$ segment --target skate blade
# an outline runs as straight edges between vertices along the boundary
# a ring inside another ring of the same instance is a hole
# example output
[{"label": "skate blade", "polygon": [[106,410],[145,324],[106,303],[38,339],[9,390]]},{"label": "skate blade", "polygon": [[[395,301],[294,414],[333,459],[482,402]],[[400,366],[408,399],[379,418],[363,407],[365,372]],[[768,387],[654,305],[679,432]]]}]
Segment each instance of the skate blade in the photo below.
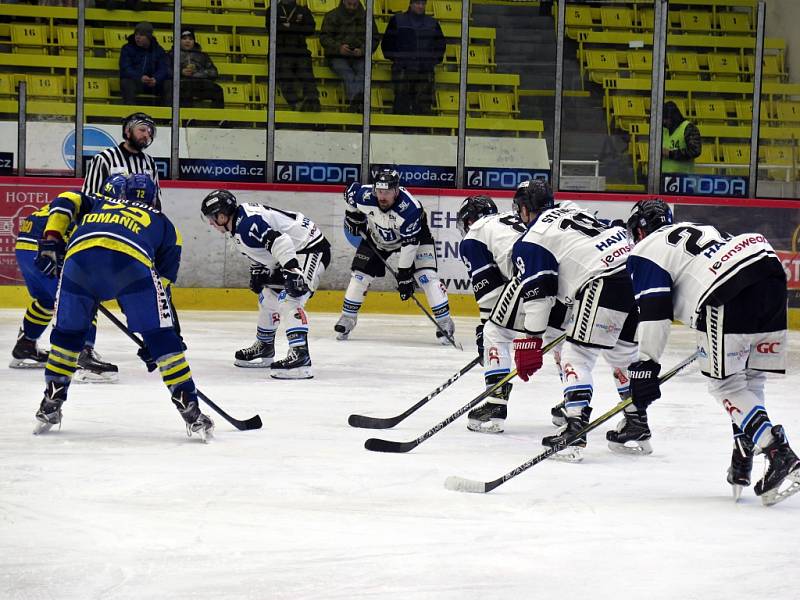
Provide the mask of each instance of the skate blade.
[{"label": "skate blade", "polygon": [[32,359],[17,359],[13,358],[9,363],[9,368],[16,369],[41,369],[46,367],[46,361],[42,362],[36,361]]},{"label": "skate blade", "polygon": [[267,360],[261,359],[250,361],[235,359],[234,366],[242,368],[269,368],[275,357],[271,357]]},{"label": "skate blade", "polygon": [[340,341],[344,341],[348,339],[349,337],[349,333],[340,332],[336,334],[336,339]]},{"label": "skate blade", "polygon": [[119,379],[118,372],[109,372],[102,374],[79,368],[75,373],[73,377],[73,382],[80,383],[89,383],[93,384],[97,383],[102,384],[110,384],[117,383]]},{"label": "skate blade", "polygon": [[270,377],[274,379],[284,380],[309,379],[313,378],[313,374],[310,366],[308,367],[303,367],[287,370],[271,370]]},{"label": "skate blade", "polygon": [[653,454],[652,446],[648,440],[631,442],[630,443],[635,445],[630,446],[616,442],[608,441],[608,446],[611,451],[618,454],[640,456]]},{"label": "skate blade", "polygon": [[[54,424],[47,422],[40,421],[37,419],[35,426],[33,430],[33,435],[38,435],[46,433],[54,426]],[[60,423],[59,426],[60,429]]]},{"label": "skate blade", "polygon": [[[787,499],[800,491],[800,469],[798,469],[788,475],[779,486],[762,495],[762,502],[764,506],[772,506]],[[790,482],[790,485],[781,490],[781,486],[786,482]]]},{"label": "skate blade", "polygon": [[[582,462],[583,458],[583,447],[572,446],[564,449],[548,457],[548,459],[558,462],[577,463]],[[546,449],[552,449],[547,446],[542,446]]]},{"label": "skate blade", "polygon": [[734,502],[738,502],[741,497],[743,492],[744,486],[737,484],[731,484],[732,497]]},{"label": "skate blade", "polygon": [[491,434],[498,434],[504,432],[504,426],[503,422],[498,422],[494,420],[490,422],[485,422],[474,420],[469,420],[467,426],[468,430],[475,432]]}]

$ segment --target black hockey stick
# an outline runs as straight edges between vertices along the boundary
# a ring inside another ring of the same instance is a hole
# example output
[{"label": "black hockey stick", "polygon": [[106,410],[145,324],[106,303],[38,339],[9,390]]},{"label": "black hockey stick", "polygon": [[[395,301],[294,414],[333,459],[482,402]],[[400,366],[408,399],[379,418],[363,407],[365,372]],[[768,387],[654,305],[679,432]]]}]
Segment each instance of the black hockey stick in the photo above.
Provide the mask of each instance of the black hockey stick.
[{"label": "black hockey stick", "polygon": [[[425,315],[435,326],[440,334],[448,340],[453,347],[463,351],[463,346],[454,340],[453,336],[447,333],[436,320],[421,303],[414,293],[410,296]],[[384,265],[388,272],[397,280],[398,276],[397,272],[391,267],[386,259],[384,259],[377,247],[372,242],[367,235],[362,234],[362,238]]]},{"label": "black hockey stick", "polygon": [[[575,439],[583,436],[611,418],[633,402],[630,396],[605,413],[556,445],[523,463],[511,471],[496,479],[487,482],[468,479],[456,476],[450,476],[445,481],[445,486],[448,490],[475,493],[486,493],[496,488],[509,480],[567,447]],[[700,355],[698,350],[659,378],[660,383],[664,383],[693,362]]]},{"label": "black hockey stick", "polygon": [[[517,369],[513,369],[494,385],[477,396],[471,401],[418,437],[414,440],[407,442],[399,442],[374,438],[367,439],[364,444],[366,449],[371,451],[395,453],[404,453],[413,449],[477,405],[483,400],[517,375]],[[543,347],[542,353],[546,353],[561,342],[567,335],[563,334]]]},{"label": "black hockey stick", "polygon": [[352,427],[375,429],[387,429],[395,426],[424,405],[448,387],[480,362],[480,357],[476,357],[453,375],[445,382],[404,412],[396,416],[388,418],[378,418],[355,414],[350,415],[348,422]]},{"label": "black hockey stick", "polygon": [[[249,430],[260,429],[262,426],[261,416],[257,415],[243,421],[234,418],[227,413],[198,389],[196,391],[199,398],[215,411],[238,430]],[[112,313],[107,308],[100,304],[98,309],[124,333],[141,348],[145,347],[144,342],[135,335]]]}]

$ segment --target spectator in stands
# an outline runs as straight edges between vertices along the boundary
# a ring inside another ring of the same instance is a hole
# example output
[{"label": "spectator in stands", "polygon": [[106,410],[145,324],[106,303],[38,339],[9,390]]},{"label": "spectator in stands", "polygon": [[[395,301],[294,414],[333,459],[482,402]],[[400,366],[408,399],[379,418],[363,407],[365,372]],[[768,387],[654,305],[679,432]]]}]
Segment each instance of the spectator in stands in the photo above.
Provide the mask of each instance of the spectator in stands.
[{"label": "spectator in stands", "polygon": [[662,173],[694,173],[694,160],[700,155],[702,148],[701,136],[697,127],[683,116],[677,104],[672,101],[666,101],[663,106],[662,121],[663,128],[662,139]]},{"label": "spectator in stands", "polygon": [[394,88],[394,113],[423,115],[432,114],[434,84],[434,67],[442,62],[445,50],[445,39],[440,25],[436,19],[425,14],[426,0],[411,0],[407,12],[393,15],[388,23],[382,42],[383,55],[393,62],[392,77]]},{"label": "spectator in stands", "polygon": [[[326,58],[331,68],[344,82],[346,98],[351,112],[363,112],[364,71],[365,65],[366,12],[359,0],[341,0],[339,6],[328,12],[324,17],[320,34],[320,40]],[[372,52],[378,49],[379,35],[376,22],[373,18]]]},{"label": "spectator in stands", "polygon": [[172,84],[167,56],[164,50],[153,37],[153,25],[148,22],[139,22],[134,29],[134,33],[128,36],[128,43],[122,47],[119,61],[120,71],[120,86],[123,103],[129,105],[137,104],[137,95],[143,94],[154,95],[160,105],[170,105],[172,101]]},{"label": "spectator in stands", "polygon": [[[218,78],[218,71],[210,57],[202,49],[195,39],[194,30],[187,27],[182,27],[179,49],[180,53],[180,96],[181,106],[188,107],[195,106],[195,101],[210,100],[213,108],[224,108],[223,89],[213,81]],[[171,70],[175,47],[168,52],[168,61]]]},{"label": "spectator in stands", "polygon": [[[319,94],[313,72],[310,52],[305,39],[314,33],[316,25],[313,15],[307,7],[297,4],[296,0],[280,0],[278,6],[276,45],[276,83],[291,109],[314,112],[320,111]],[[266,24],[269,31],[270,6],[267,10]]]}]

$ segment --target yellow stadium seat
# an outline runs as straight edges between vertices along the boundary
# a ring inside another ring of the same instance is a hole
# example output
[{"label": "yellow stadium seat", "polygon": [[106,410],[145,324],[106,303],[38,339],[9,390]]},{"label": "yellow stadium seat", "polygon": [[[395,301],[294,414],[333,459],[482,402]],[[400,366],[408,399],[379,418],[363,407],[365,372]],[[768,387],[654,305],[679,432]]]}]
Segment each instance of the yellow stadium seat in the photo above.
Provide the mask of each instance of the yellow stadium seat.
[{"label": "yellow stadium seat", "polygon": [[[749,145],[730,144],[721,144],[723,162],[729,164],[748,165],[750,160],[750,149]],[[724,170],[724,174],[731,175],[740,175],[747,176],[749,172],[749,168],[733,168],[729,167]]]},{"label": "yellow stadium seat", "polygon": [[307,6],[311,12],[317,15],[322,15],[336,8],[339,4],[339,0],[307,0]]},{"label": "yellow stadium seat", "polygon": [[132,30],[123,29],[105,28],[103,31],[103,35],[104,45],[108,54],[109,51],[119,53],[123,46],[128,43],[128,36],[132,34]]},{"label": "yellow stadium seat", "polygon": [[[486,45],[468,45],[468,66],[474,66],[488,69],[495,66],[494,60],[491,53],[491,47]],[[460,50],[459,46],[456,47]]]},{"label": "yellow stadium seat", "polygon": [[606,29],[614,29],[633,30],[633,17],[632,10],[626,7],[612,6],[600,8],[600,15],[602,27]]},{"label": "yellow stadium seat", "polygon": [[586,5],[571,4],[567,4],[566,13],[565,24],[567,28],[591,30],[594,26],[591,7]]},{"label": "yellow stadium seat", "polygon": [[731,12],[718,12],[718,17],[719,29],[724,32],[730,33],[737,32],[749,32],[752,30],[749,16],[745,13]]},{"label": "yellow stadium seat", "polygon": [[440,21],[450,21],[461,22],[462,0],[432,0],[433,16]]},{"label": "yellow stadium seat", "polygon": [[16,90],[11,75],[4,73],[0,73],[0,97],[4,98],[9,97],[16,95]]},{"label": "yellow stadium seat", "polygon": [[648,77],[652,74],[652,51],[647,50],[627,51],[627,58],[628,70],[634,73],[638,73]]},{"label": "yellow stadium seat", "polygon": [[100,77],[84,77],[84,92],[86,100],[91,100],[95,99],[100,100],[107,100],[111,98],[110,85],[108,79]]},{"label": "yellow stadium seat", "polygon": [[253,12],[255,8],[254,4],[254,0],[220,0],[222,10],[225,12]]},{"label": "yellow stadium seat", "polygon": [[306,38],[307,47],[311,53],[312,59],[324,59],[324,51],[320,41],[318,37],[310,36]]},{"label": "yellow stadium seat", "polygon": [[[384,6],[385,14],[391,14],[404,12],[408,9],[409,5],[408,0],[384,0]],[[335,4],[338,5],[338,2]]]},{"label": "yellow stadium seat", "polygon": [[[793,165],[797,166],[798,162],[794,158],[792,146],[786,146],[776,145],[774,146],[766,146],[765,149],[764,163],[770,165]],[[783,169],[778,168],[774,169],[768,169],[768,177],[773,180],[784,181],[790,181],[794,179],[791,175],[792,169]]]},{"label": "yellow stadium seat", "polygon": [[216,60],[223,62],[229,62],[231,50],[231,35],[222,33],[210,32],[196,32],[195,37],[197,42],[201,45],[202,49]]},{"label": "yellow stadium seat", "polygon": [[590,80],[602,85],[604,77],[615,76],[619,73],[620,69],[617,53],[614,49],[609,50],[587,50],[585,53]]},{"label": "yellow stadium seat", "polygon": [[[782,80],[785,74],[781,66],[780,56],[776,55],[764,55],[763,60],[762,80]],[[752,74],[754,73],[754,55],[746,55],[745,59],[747,71]]]},{"label": "yellow stadium seat", "polygon": [[647,168],[649,160],[649,146],[648,142],[637,142],[632,150],[633,166],[635,172],[642,171],[643,175],[647,176]]},{"label": "yellow stadium seat", "polygon": [[390,89],[388,88],[373,86],[375,87],[371,87],[371,101],[372,109],[381,112],[391,110],[393,95]]},{"label": "yellow stadium seat", "polygon": [[650,9],[639,9],[638,12],[639,24],[639,28],[646,31],[652,31],[654,28],[654,11],[651,7]]},{"label": "yellow stadium seat", "polygon": [[10,29],[12,46],[13,45],[13,53],[40,54],[47,54],[47,26],[28,23],[22,24],[12,24]]},{"label": "yellow stadium seat", "polygon": [[[703,143],[700,155],[695,160],[695,164],[700,163],[716,163],[715,148],[713,143]],[[716,169],[712,167],[695,166],[695,173],[700,174],[715,174]]]},{"label": "yellow stadium seat", "polygon": [[743,122],[747,123],[752,121],[753,117],[753,105],[752,100],[736,100],[735,103],[736,119]]},{"label": "yellow stadium seat", "polygon": [[777,120],[778,120],[780,124],[788,124],[794,127],[800,126],[800,102],[786,101],[778,101],[776,107]]},{"label": "yellow stadium seat", "polygon": [[436,102],[439,112],[443,114],[453,114],[458,112],[459,108],[459,103],[458,92],[454,90],[436,90]]},{"label": "yellow stadium seat", "polygon": [[329,84],[318,85],[320,103],[324,110],[335,110],[339,108],[343,105],[343,96],[341,86]]},{"label": "yellow stadium seat", "polygon": [[679,13],[679,29],[683,32],[698,32],[707,33],[711,31],[712,26],[711,17],[711,13],[707,11],[700,11],[680,10]]},{"label": "yellow stadium seat", "polygon": [[161,47],[166,51],[169,51],[173,46],[173,42],[174,32],[171,30],[155,30],[153,36]]},{"label": "yellow stadium seat", "polygon": [[240,107],[250,104],[250,84],[246,83],[232,82],[219,82],[219,84],[223,90],[225,105],[227,107],[237,106]]},{"label": "yellow stadium seat", "polygon": [[648,119],[644,96],[612,96],[612,108],[614,121],[616,127],[625,131],[629,131],[631,122],[640,122]]},{"label": "yellow stadium seat", "polygon": [[460,46],[457,44],[447,44],[445,48],[445,52],[443,62],[446,65],[458,65],[460,62]]},{"label": "yellow stadium seat", "polygon": [[[78,40],[77,29],[71,26],[58,26],[56,29],[56,37],[59,48],[59,54],[74,56],[77,51]],[[85,38],[84,43],[86,48],[91,48],[94,46],[93,33],[91,29],[87,27],[85,30]]]},{"label": "yellow stadium seat", "polygon": [[253,87],[253,100],[254,104],[256,104],[258,108],[264,108],[268,103],[268,89],[266,83],[256,83]]},{"label": "yellow stadium seat", "polygon": [[27,92],[30,97],[36,97],[63,100],[66,93],[64,76],[44,75],[27,75],[25,78],[27,85]]},{"label": "yellow stadium seat", "polygon": [[689,53],[676,52],[667,54],[667,68],[672,79],[700,79],[700,69],[697,54]]},{"label": "yellow stadium seat", "polygon": [[212,7],[213,9],[212,3],[208,0],[182,0],[181,6],[182,10],[204,12],[208,12]]},{"label": "yellow stadium seat", "polygon": [[242,57],[242,61],[247,63],[266,64],[267,60],[269,44],[269,38],[265,35],[239,34],[238,39],[239,50]]},{"label": "yellow stadium seat", "polygon": [[720,98],[715,99],[694,99],[694,109],[695,119],[702,122],[721,124],[728,119],[724,100]]},{"label": "yellow stadium seat", "polygon": [[740,69],[737,55],[730,53],[709,53],[707,56],[708,67],[712,80],[738,81],[740,78]]},{"label": "yellow stadium seat", "polygon": [[512,117],[515,110],[514,102],[515,104],[514,94],[510,92],[479,92],[478,98],[479,104],[479,110],[483,113],[490,116],[495,116]]}]

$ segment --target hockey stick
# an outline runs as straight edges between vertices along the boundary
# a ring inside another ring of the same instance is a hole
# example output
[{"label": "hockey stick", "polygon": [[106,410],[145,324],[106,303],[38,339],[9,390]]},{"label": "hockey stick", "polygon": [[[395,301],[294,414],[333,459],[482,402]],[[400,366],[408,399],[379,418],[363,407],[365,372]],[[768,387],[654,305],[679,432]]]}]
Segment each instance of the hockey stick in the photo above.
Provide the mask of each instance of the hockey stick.
[{"label": "hockey stick", "polygon": [[[367,439],[364,444],[366,449],[379,452],[400,453],[408,452],[413,449],[477,405],[483,400],[517,375],[516,368],[509,373],[491,387],[487,389],[468,403],[421,435],[414,440],[407,442],[399,442],[374,438]],[[563,334],[545,346],[542,350],[543,354],[555,347],[567,336]]]},{"label": "hockey stick", "polygon": [[[453,347],[463,351],[463,346],[454,340],[453,336],[447,333],[436,320],[425,308],[413,292],[411,297],[419,308],[434,325],[441,335],[447,339]],[[361,237],[384,265],[388,272],[397,280],[398,276],[397,272],[390,266],[387,260],[383,258],[378,249],[367,236],[362,234]]]},{"label": "hockey stick", "polygon": [[348,420],[348,424],[353,427],[376,429],[387,429],[395,426],[424,405],[444,390],[479,363],[482,358],[476,357],[453,375],[445,382],[404,412],[396,416],[388,418],[378,418],[355,414],[351,414]]},{"label": "hockey stick", "polygon": [[[493,490],[507,481],[564,449],[575,439],[583,436],[611,418],[633,402],[630,396],[605,413],[556,445],[523,463],[511,471],[496,479],[486,482],[473,480],[455,476],[448,477],[445,481],[445,486],[448,490],[475,493],[486,493]],[[693,362],[699,355],[699,351],[696,351],[659,378],[659,383],[664,383]]]},{"label": "hockey stick", "polygon": [[[199,398],[215,411],[238,430],[249,430],[260,429],[262,426],[262,421],[258,414],[244,421],[233,418],[198,389],[196,391]],[[134,334],[112,313],[100,303],[99,310],[136,344],[141,348],[145,347],[144,342]]]}]

